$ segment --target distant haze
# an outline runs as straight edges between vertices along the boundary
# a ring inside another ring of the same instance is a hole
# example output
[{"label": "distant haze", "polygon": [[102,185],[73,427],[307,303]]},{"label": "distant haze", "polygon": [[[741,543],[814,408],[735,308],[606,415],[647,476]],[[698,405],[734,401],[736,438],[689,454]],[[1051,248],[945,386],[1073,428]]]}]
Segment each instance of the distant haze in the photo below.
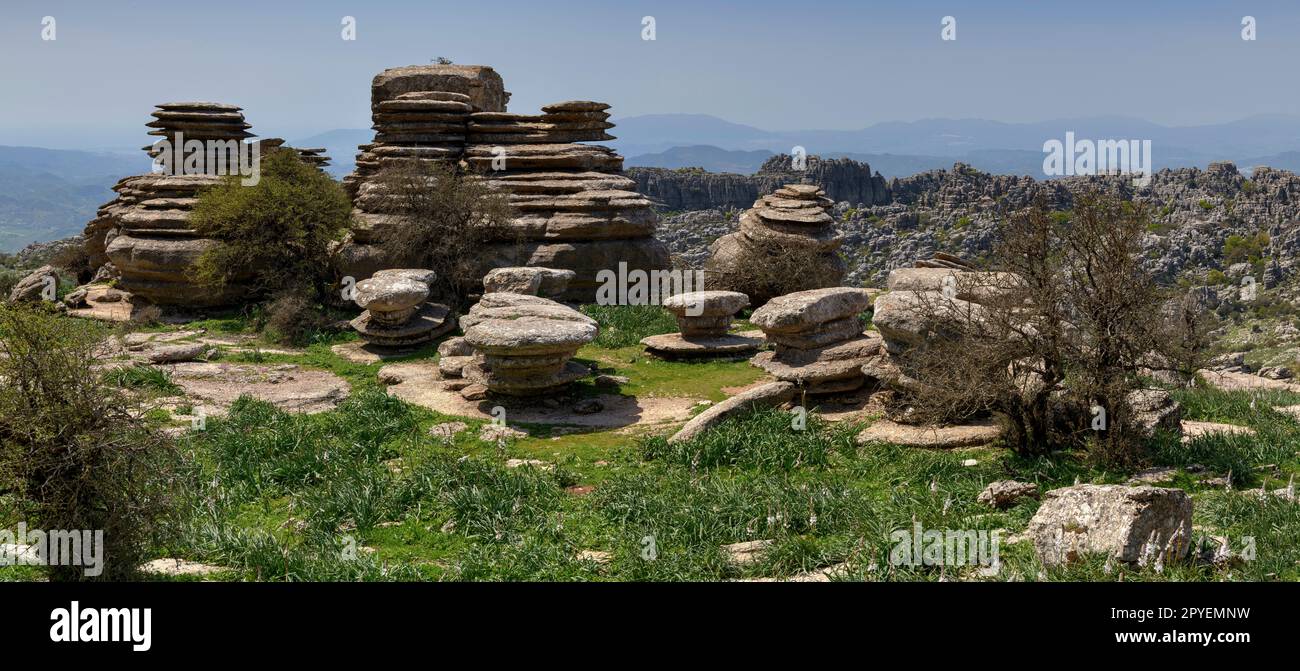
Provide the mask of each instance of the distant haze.
[{"label": "distant haze", "polygon": [[[369,127],[368,82],[385,67],[429,62],[436,57],[495,66],[514,95],[511,110],[526,111],[563,99],[595,99],[612,103],[617,117],[696,112],[763,129],[861,129],[885,121],[957,118],[1022,123],[1047,119],[1121,116],[1174,127],[1219,123],[1265,114],[1300,115],[1300,88],[1291,84],[1300,57],[1300,3],[1278,0],[1239,3],[1187,0],[1052,2],[1017,0],[871,2],[854,0],[807,3],[656,0],[638,3],[591,0],[463,2],[321,0],[295,3],[237,0],[213,3],[6,0],[0,8],[0,78],[6,102],[0,121],[0,144],[86,149],[139,147],[152,104],[180,98],[240,103],[258,134],[300,138],[335,129]],[[1257,20],[1257,40],[1241,40],[1241,19],[1248,13]],[[357,18],[357,41],[340,39],[343,16]],[[41,41],[41,19],[56,18],[57,40]],[[956,18],[956,41],[941,41],[942,17]],[[655,41],[642,40],[644,16],[655,17]]]}]

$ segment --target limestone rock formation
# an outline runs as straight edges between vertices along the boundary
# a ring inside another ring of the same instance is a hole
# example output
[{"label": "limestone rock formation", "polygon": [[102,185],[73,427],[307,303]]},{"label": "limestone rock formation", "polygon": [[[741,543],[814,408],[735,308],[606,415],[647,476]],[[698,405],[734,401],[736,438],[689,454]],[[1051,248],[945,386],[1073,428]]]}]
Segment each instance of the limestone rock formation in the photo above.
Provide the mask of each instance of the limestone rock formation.
[{"label": "limestone rock formation", "polygon": [[452,330],[457,323],[446,305],[426,301],[430,292],[429,284],[435,279],[433,271],[421,269],[390,269],[377,272],[374,277],[356,284],[353,301],[365,311],[350,323],[367,343],[382,347],[405,347],[428,342]]},{"label": "limestone rock formation", "polygon": [[[188,174],[164,153],[164,145],[149,145],[144,150],[167,167],[164,173],[125,177],[113,187],[118,197],[100,208],[96,217],[85,228],[86,250],[92,266],[99,268],[111,263],[119,277],[119,288],[160,305],[183,305],[189,307],[208,307],[234,303],[249,290],[244,281],[251,277],[251,268],[218,292],[199,287],[188,277],[192,264],[216,241],[201,237],[189,224],[189,216],[200,191],[221,182],[216,166],[204,164],[204,174]],[[176,145],[193,140],[241,143],[251,135],[239,107],[213,102],[175,102],[158,104],[148,133]],[[226,172],[235,172],[228,164]]]},{"label": "limestone rock formation", "polygon": [[[828,211],[832,203],[818,187],[804,183],[784,186],[757,200],[752,208],[741,215],[739,231],[719,238],[710,248],[712,256],[704,267],[706,285],[745,293],[757,304],[764,303],[785,288],[814,289],[839,285],[845,274],[844,261],[835,253],[842,240],[836,233],[833,219]],[[773,273],[788,276],[771,277]]]},{"label": "limestone rock formation", "polygon": [[775,350],[757,354],[750,362],[781,380],[795,383],[811,394],[846,392],[860,388],[866,381],[862,366],[880,351],[882,343],[878,335],[864,332],[858,314],[870,307],[872,293],[864,289],[835,287],[798,292],[775,298],[751,314],[750,321],[763,330],[768,340],[775,344]]},{"label": "limestone rock formation", "polygon": [[[490,392],[512,396],[534,396],[545,395],[589,374],[591,369],[570,360],[581,346],[594,340],[598,331],[596,322],[577,311],[549,299],[515,293],[488,293],[460,320],[464,330],[463,342],[474,349],[473,360],[462,364],[461,373],[467,380],[485,387]],[[454,347],[463,347],[459,341]]]},{"label": "limestone rock formation", "polygon": [[539,267],[504,267],[491,270],[484,277],[483,281],[485,293],[514,293],[550,297],[561,297],[567,290],[568,285],[575,276],[574,271]]},{"label": "limestone rock formation", "polygon": [[644,270],[668,268],[667,249],[652,237],[657,219],[648,200],[636,192],[635,181],[621,174],[623,158],[606,147],[576,143],[609,140],[608,104],[586,101],[568,101],[545,106],[539,116],[508,113],[505,108],[509,97],[498,74],[486,66],[429,65],[387,70],[376,77],[372,85],[372,109],[377,133],[374,143],[361,146],[356,172],[344,179],[359,212],[360,226],[337,252],[340,273],[361,278],[402,261],[386,258],[380,246],[391,218],[373,178],[381,169],[408,161],[432,161],[455,165],[506,194],[515,215],[502,239],[481,249],[481,274],[498,267],[528,266],[573,270],[575,275],[562,297],[582,301],[594,300],[598,271],[618,268],[619,262]]},{"label": "limestone rock formation", "polygon": [[674,314],[680,329],[679,333],[655,335],[642,339],[641,343],[653,354],[665,357],[691,357],[747,355],[762,346],[763,339],[728,333],[734,315],[749,304],[748,297],[741,293],[726,291],[701,291],[673,295],[664,300],[661,306]]},{"label": "limestone rock formation", "polygon": [[627,172],[637,183],[637,189],[665,209],[675,211],[727,208],[743,209],[758,198],[788,184],[801,182],[814,184],[822,188],[832,200],[862,206],[882,205],[890,201],[887,181],[878,173],[874,173],[869,165],[849,159],[829,159],[808,155],[805,170],[795,170],[791,155],[781,154],[768,158],[755,174],[710,173],[700,169],[632,168]]},{"label": "limestone rock formation", "polygon": [[1027,532],[1033,540],[1036,552],[1044,565],[1057,565],[1075,561],[1090,553],[1106,554],[1118,561],[1161,567],[1168,560],[1186,556],[1192,544],[1192,499],[1181,489],[1082,484],[1046,492],[1043,503],[1030,522]]}]

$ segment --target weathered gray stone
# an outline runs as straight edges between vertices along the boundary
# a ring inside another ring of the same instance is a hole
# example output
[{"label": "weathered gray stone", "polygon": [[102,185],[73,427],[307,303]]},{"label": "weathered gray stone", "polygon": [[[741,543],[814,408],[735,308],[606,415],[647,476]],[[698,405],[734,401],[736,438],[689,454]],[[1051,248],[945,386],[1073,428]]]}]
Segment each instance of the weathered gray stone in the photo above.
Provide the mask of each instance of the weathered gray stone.
[{"label": "weathered gray stone", "polygon": [[1160,568],[1168,561],[1188,555],[1192,540],[1192,499],[1181,489],[1082,484],[1046,492],[1043,503],[1029,524],[1027,532],[1033,539],[1036,552],[1044,565],[1053,566],[1076,561],[1091,553],[1106,554],[1119,561]]},{"label": "weathered gray stone", "polygon": [[796,391],[796,386],[789,382],[778,381],[758,386],[731,397],[709,408],[692,419],[668,440],[672,443],[686,441],[694,438],[731,417],[746,413],[760,407],[774,407],[792,399]]}]

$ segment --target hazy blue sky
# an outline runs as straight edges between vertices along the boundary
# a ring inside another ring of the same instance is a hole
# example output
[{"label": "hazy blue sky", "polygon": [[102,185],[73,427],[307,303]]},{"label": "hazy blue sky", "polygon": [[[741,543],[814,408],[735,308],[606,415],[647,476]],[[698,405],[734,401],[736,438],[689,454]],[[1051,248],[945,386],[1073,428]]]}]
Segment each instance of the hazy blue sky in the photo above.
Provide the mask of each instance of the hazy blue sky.
[{"label": "hazy blue sky", "polygon": [[[308,2],[225,0],[215,2],[2,0],[0,9],[0,143],[64,147],[141,146],[152,103],[182,98],[239,103],[258,134],[300,137],[331,129],[369,127],[368,82],[385,67],[425,63],[438,56],[496,67],[514,95],[510,110],[529,112],[548,102],[574,98],[609,101],[616,116],[680,112],[708,114],[768,129],[859,128],[883,121],[955,116],[1014,121],[1120,114],[1178,126],[1223,121],[1264,113],[1300,114],[1300,1],[1201,2],[1190,0],[1053,2],[1033,0],[799,2],[482,0],[437,1],[323,0]],[[357,41],[342,41],[340,20],[347,14],[357,19]],[[1258,40],[1241,40],[1242,15],[1257,18]],[[957,18],[957,41],[940,40],[941,18]],[[41,18],[57,19],[57,40],[41,41]],[[643,15],[657,19],[657,40],[641,40]]]}]

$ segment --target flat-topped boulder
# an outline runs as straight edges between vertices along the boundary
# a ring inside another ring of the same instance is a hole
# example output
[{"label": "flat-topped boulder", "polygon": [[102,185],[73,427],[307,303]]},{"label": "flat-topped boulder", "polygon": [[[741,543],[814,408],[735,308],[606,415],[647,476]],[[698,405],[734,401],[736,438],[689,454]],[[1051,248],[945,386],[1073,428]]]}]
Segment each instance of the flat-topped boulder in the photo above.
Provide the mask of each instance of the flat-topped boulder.
[{"label": "flat-topped boulder", "polygon": [[832,287],[798,292],[774,298],[751,315],[750,322],[767,332],[801,332],[822,324],[857,315],[872,306],[872,293],[865,289],[846,287]]},{"label": "flat-topped boulder", "polygon": [[461,320],[465,328],[463,343],[474,350],[473,360],[452,362],[469,381],[483,385],[491,392],[515,396],[543,395],[589,374],[589,369],[570,360],[580,347],[594,340],[599,330],[595,321],[571,308],[550,300],[524,294],[490,293]]},{"label": "flat-topped boulder", "polygon": [[349,323],[369,345],[381,348],[404,348],[428,342],[451,331],[456,324],[449,307],[439,303],[426,301],[430,293],[430,284],[437,278],[433,270],[415,268],[383,269],[369,279],[360,282],[354,287],[353,301],[365,310]]},{"label": "flat-topped boulder", "polygon": [[827,394],[856,390],[867,381],[862,367],[880,352],[883,342],[878,335],[864,332],[864,325],[857,316],[871,305],[872,291],[841,286],[797,292],[774,298],[750,315],[750,322],[762,329],[767,339],[775,344],[775,350],[757,354],[750,362],[778,379],[797,383],[806,393]]},{"label": "flat-topped boulder", "polygon": [[749,304],[749,298],[742,293],[729,291],[699,291],[673,295],[663,300],[662,307],[673,313],[680,329],[678,333],[649,336],[640,341],[650,353],[666,358],[719,356],[732,357],[753,352],[763,344],[763,339],[745,335],[728,333],[734,315]]},{"label": "flat-topped boulder", "polygon": [[364,309],[380,312],[391,312],[404,310],[415,307],[424,301],[429,296],[429,286],[425,283],[400,275],[375,276],[357,284],[355,288],[354,301]]},{"label": "flat-topped boulder", "polygon": [[504,267],[490,270],[485,276],[483,282],[485,293],[512,293],[558,297],[563,295],[576,273],[571,270],[540,267]]}]

